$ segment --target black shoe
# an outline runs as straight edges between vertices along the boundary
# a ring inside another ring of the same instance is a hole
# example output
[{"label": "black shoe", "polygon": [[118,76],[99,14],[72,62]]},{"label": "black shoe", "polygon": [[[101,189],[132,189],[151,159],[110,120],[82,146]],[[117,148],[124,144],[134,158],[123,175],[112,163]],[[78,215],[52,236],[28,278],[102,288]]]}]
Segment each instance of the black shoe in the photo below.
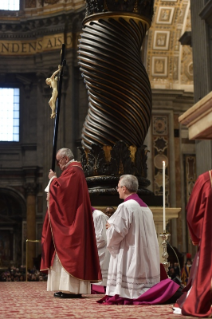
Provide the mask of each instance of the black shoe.
[{"label": "black shoe", "polygon": [[54,297],[61,298],[61,296],[62,292],[56,292],[55,294],[54,292]]},{"label": "black shoe", "polygon": [[60,298],[80,298],[83,296],[80,294],[73,294],[65,293],[61,293],[60,296]]}]

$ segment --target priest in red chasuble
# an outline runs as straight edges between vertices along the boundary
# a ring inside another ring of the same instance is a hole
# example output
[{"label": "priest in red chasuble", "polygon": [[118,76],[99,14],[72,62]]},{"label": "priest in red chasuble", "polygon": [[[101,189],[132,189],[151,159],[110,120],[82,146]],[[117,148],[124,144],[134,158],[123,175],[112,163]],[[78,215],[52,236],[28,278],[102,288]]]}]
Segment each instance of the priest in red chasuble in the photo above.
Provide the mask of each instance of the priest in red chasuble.
[{"label": "priest in red chasuble", "polygon": [[90,293],[90,283],[98,282],[102,280],[97,248],[90,200],[86,180],[80,163],[74,160],[71,150],[66,148],[62,148],[57,153],[56,160],[62,172],[61,176],[57,177],[55,173],[51,169],[48,176],[50,180],[47,191],[49,192],[48,207],[43,226],[42,235],[42,248],[41,271],[48,271],[47,291],[57,291],[53,296],[61,298],[77,298],[84,294]]},{"label": "priest in red chasuble", "polygon": [[177,300],[177,303],[174,308],[174,313],[182,313],[183,315],[199,317],[208,317],[212,315],[212,310],[211,306],[212,302],[212,171],[207,171],[198,177],[191,194],[188,204],[186,208],[187,212],[187,221],[192,242],[198,247],[197,253],[193,262],[187,286],[184,290],[184,294]]}]

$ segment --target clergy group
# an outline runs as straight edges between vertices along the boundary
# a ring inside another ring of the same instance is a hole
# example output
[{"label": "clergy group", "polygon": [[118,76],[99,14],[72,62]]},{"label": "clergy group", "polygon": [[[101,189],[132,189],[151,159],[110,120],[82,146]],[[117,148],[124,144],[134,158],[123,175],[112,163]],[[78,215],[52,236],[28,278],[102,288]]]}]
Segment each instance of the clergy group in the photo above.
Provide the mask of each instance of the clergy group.
[{"label": "clergy group", "polygon": [[[61,171],[59,178],[51,169],[48,174],[49,183],[45,190],[47,194],[47,210],[43,226],[41,243],[42,243],[41,271],[48,272],[47,291],[53,291],[56,298],[79,298],[83,295],[100,292],[106,295],[97,302],[107,304],[154,304],[165,303],[179,295],[179,286],[173,281],[168,278],[162,278],[159,251],[159,246],[152,213],[150,209],[137,194],[139,185],[137,177],[133,175],[121,175],[117,187],[117,195],[123,201],[110,218],[102,212],[92,207],[85,177],[81,164],[75,160],[72,151],[67,148],[61,148],[56,155],[56,161]],[[209,315],[211,311],[210,299],[204,309],[200,309],[200,317],[205,310]],[[183,307],[177,302],[174,308],[183,313]],[[198,310],[194,314],[198,316]]]}]

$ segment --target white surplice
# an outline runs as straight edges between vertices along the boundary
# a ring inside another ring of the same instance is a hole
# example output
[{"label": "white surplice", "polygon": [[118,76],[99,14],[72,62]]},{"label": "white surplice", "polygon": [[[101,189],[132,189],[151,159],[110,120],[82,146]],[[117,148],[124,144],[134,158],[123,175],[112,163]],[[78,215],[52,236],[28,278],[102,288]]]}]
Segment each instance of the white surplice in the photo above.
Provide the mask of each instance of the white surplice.
[{"label": "white surplice", "polygon": [[108,219],[108,216],[101,211],[95,209],[93,212],[93,218],[95,231],[96,239],[97,246],[100,265],[102,276],[103,281],[98,283],[93,284],[96,285],[101,285],[105,286],[107,285],[108,265],[109,267],[110,254],[108,250],[107,249],[107,244],[106,227],[106,223]]},{"label": "white surplice", "polygon": [[107,222],[111,225],[107,232],[107,247],[111,254],[110,259],[107,284],[106,295],[113,296],[117,294],[120,296],[125,298],[136,299],[154,285],[160,282],[160,270],[159,247],[152,212],[148,207],[142,207],[134,200],[130,199],[119,205],[115,213],[110,218]]},{"label": "white surplice", "polygon": [[90,281],[88,281],[80,280],[68,274],[67,272],[62,266],[57,255],[58,254],[56,254],[54,259],[52,268],[48,270],[47,291],[61,291],[65,293],[82,294],[90,294],[91,292],[91,288]]}]

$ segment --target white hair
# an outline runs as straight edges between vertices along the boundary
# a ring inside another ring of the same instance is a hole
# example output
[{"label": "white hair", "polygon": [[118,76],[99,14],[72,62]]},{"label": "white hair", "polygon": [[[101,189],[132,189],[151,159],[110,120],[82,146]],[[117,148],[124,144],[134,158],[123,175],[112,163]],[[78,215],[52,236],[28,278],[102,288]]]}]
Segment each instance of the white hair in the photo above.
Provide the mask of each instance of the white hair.
[{"label": "white hair", "polygon": [[59,153],[61,157],[62,156],[66,156],[70,159],[68,160],[74,159],[74,156],[71,150],[72,149],[66,148],[63,148],[59,149],[57,153]]},{"label": "white hair", "polygon": [[139,185],[137,177],[133,175],[127,174],[125,175],[120,176],[120,186],[125,186],[128,190],[129,191],[133,193],[136,193],[138,190],[138,185]]}]

